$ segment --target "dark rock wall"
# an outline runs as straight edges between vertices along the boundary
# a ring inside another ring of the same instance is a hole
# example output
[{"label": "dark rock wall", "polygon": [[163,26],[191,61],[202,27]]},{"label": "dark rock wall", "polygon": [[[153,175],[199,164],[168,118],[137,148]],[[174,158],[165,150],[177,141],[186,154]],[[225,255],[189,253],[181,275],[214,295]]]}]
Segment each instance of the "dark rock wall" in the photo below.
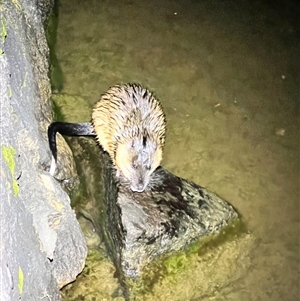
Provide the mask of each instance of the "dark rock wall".
[{"label": "dark rock wall", "polygon": [[[83,268],[87,251],[84,238],[73,211],[70,206],[70,200],[67,194],[61,187],[58,181],[51,177],[47,171],[51,159],[48,147],[46,131],[49,124],[52,120],[52,106],[49,99],[51,91],[48,76],[48,51],[43,24],[53,5],[52,1],[2,1],[0,9],[0,99],[1,103],[0,124],[1,153],[0,196],[0,221],[1,237],[0,260],[1,265],[0,276],[0,300],[60,300],[59,288],[75,279],[77,275]],[[71,171],[66,173],[66,178],[72,179],[75,172],[71,153],[65,144],[66,164]]]}]

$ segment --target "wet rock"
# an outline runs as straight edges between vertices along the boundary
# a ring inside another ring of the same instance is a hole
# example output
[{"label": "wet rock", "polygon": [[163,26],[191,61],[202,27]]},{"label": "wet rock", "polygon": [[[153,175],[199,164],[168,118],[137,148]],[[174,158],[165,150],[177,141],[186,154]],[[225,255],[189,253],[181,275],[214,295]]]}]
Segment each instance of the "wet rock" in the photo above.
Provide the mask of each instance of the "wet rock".
[{"label": "wet rock", "polygon": [[[52,7],[53,1],[43,1],[43,10],[33,1],[5,1],[1,3],[0,20],[1,31],[0,40],[0,84],[1,106],[0,122],[1,142],[1,165],[0,194],[1,200],[0,221],[1,225],[0,276],[0,300],[60,300],[59,288],[74,280],[83,268],[87,251],[83,235],[70,204],[70,200],[67,194],[61,187],[60,182],[51,177],[47,171],[51,158],[48,146],[46,130],[52,119],[52,106],[50,100],[50,86],[48,76],[48,49],[41,17],[45,20]],[[61,155],[65,157],[61,180],[69,183],[68,188],[75,185],[76,173],[72,155],[64,140],[60,146]]]},{"label": "wet rock", "polygon": [[99,226],[95,229],[100,232],[101,239],[105,242],[107,251],[110,255],[116,267],[118,277],[123,288],[126,299],[130,300],[130,290],[127,284],[127,279],[137,279],[142,275],[144,268],[156,258],[182,249],[198,239],[217,233],[227,225],[237,219],[238,215],[232,206],[207,189],[178,177],[161,167],[156,170],[153,174],[148,188],[143,193],[133,192],[128,187],[116,182],[109,157],[100,148],[96,149],[96,143],[91,139],[79,138],[72,138],[71,145],[77,159],[79,170],[81,167],[85,179],[92,187],[93,205],[89,204],[85,210],[90,210],[89,219]]},{"label": "wet rock", "polygon": [[125,297],[129,300],[130,293],[126,283],[128,279],[137,278],[141,276],[144,268],[155,259],[162,255],[181,250],[196,240],[218,232],[229,223],[238,218],[238,214],[233,207],[213,193],[202,187],[177,177],[161,167],[153,173],[148,189],[141,193],[133,192],[127,187],[114,185],[114,179],[106,173],[105,189],[106,193],[104,199],[107,209],[106,231],[108,235],[108,248],[114,259],[121,283],[123,285]]},{"label": "wet rock", "polygon": [[[150,186],[145,192],[139,193],[134,193],[128,188],[120,185],[117,197],[117,205],[120,209],[122,229],[118,224],[114,227],[122,232],[115,237],[122,236],[123,244],[118,243],[120,246],[120,256],[122,269],[127,276],[135,277],[139,276],[141,271],[145,265],[160,255],[179,250],[188,245],[196,239],[213,234],[217,232],[238,216],[233,207],[213,193],[204,188],[193,183],[179,178],[161,167],[154,172],[151,179]],[[111,222],[117,221],[116,217]]]}]

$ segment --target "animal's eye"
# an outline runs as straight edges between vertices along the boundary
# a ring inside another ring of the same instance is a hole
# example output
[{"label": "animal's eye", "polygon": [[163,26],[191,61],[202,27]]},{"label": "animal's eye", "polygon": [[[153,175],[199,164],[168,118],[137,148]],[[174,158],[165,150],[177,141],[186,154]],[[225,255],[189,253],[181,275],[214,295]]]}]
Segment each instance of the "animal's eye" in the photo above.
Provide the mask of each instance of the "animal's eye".
[{"label": "animal's eye", "polygon": [[146,165],[145,167],[147,170],[151,170],[151,166],[150,165]]},{"label": "animal's eye", "polygon": [[139,166],[135,163],[132,164],[133,169],[137,169],[138,167]]}]

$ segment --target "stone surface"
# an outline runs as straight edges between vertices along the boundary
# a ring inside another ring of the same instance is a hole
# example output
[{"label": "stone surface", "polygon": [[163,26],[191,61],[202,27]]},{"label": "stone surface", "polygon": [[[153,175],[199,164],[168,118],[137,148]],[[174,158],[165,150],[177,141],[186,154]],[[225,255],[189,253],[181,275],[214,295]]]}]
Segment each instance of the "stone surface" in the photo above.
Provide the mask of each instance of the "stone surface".
[{"label": "stone surface", "polygon": [[[51,10],[52,2],[43,1],[43,9],[34,1],[3,1],[0,8],[0,24],[1,28],[0,41],[0,84],[1,106],[0,122],[1,148],[1,196],[0,221],[1,225],[0,274],[0,300],[60,300],[59,288],[75,279],[77,275],[83,268],[87,251],[84,238],[73,211],[70,206],[70,199],[57,180],[50,176],[47,170],[51,159],[47,141],[46,130],[52,119],[52,108],[50,100],[50,86],[48,76],[48,48],[42,21]],[[61,154],[65,167],[61,172],[61,178],[71,190],[77,182],[72,155],[66,144],[61,143]]]},{"label": "stone surface", "polygon": [[[120,208],[122,229],[122,238],[124,242],[121,246],[121,263],[122,269],[127,276],[135,277],[139,276],[141,271],[146,264],[161,255],[182,249],[197,239],[214,234],[238,217],[238,215],[233,207],[213,193],[200,186],[176,176],[161,167],[153,173],[148,189],[142,193],[134,193],[126,187],[120,186],[117,200],[117,204]],[[111,220],[112,224],[117,219],[115,218]],[[117,225],[117,229],[121,228]]]},{"label": "stone surface", "polygon": [[89,200],[84,208],[84,204],[79,205],[87,218],[93,222],[95,228],[105,245],[108,253],[114,262],[124,295],[127,300],[131,299],[130,287],[126,284],[128,279],[137,279],[142,276],[144,268],[156,258],[182,249],[199,238],[206,238],[211,235],[217,233],[227,225],[239,218],[237,213],[232,206],[215,194],[200,186],[177,177],[161,167],[154,172],[149,185],[143,193],[133,192],[127,187],[116,182],[109,157],[101,149],[96,147],[96,142],[86,138],[71,138],[71,145],[74,151],[78,167],[84,176],[87,189],[90,194],[84,199]]}]

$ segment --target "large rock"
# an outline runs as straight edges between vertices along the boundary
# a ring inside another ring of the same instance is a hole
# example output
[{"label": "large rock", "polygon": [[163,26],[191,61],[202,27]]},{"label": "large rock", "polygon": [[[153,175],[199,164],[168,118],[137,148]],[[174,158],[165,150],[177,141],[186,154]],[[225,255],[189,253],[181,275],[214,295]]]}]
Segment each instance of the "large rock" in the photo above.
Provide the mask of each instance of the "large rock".
[{"label": "large rock", "polygon": [[79,169],[84,176],[89,195],[85,198],[88,202],[85,207],[81,204],[79,210],[83,210],[83,215],[93,222],[95,229],[101,237],[101,241],[105,243],[107,251],[114,262],[119,280],[123,290],[123,296],[128,300],[134,299],[131,288],[132,280],[139,281],[144,275],[145,268],[156,259],[176,251],[182,250],[200,238],[207,238],[218,233],[230,224],[239,224],[239,216],[232,206],[215,194],[200,186],[178,177],[161,167],[152,174],[149,185],[145,191],[141,193],[131,191],[129,187],[116,182],[109,157],[91,139],[79,138],[71,138],[71,144],[75,154]]},{"label": "large rock", "polygon": [[[120,209],[121,219],[121,228],[117,223],[117,219],[112,217],[110,223],[115,224],[118,230],[117,237],[122,235],[123,242],[119,251],[121,258],[121,267],[125,274],[132,277],[137,277],[146,264],[161,255],[180,250],[192,243],[197,239],[217,233],[229,223],[238,218],[238,215],[234,208],[215,194],[200,186],[176,176],[161,167],[160,166],[152,175],[149,185],[150,187],[142,193],[133,193],[129,188],[122,186],[120,187],[117,199],[117,204]],[[121,245],[118,241],[117,245]]]},{"label": "large rock", "polygon": [[[0,84],[1,106],[0,122],[1,138],[1,200],[0,221],[1,225],[0,274],[0,299],[5,301],[14,300],[40,300],[44,298],[52,300],[60,300],[59,289],[76,278],[83,268],[87,251],[84,238],[73,211],[70,206],[70,200],[67,194],[61,187],[59,182],[49,175],[47,171],[51,159],[47,141],[46,130],[52,119],[52,108],[50,100],[50,86],[48,76],[48,51],[43,24],[52,8],[52,1],[41,1],[39,7],[36,1],[5,1],[1,3],[0,18],[1,33],[0,38]],[[61,171],[60,177],[71,191],[76,183],[76,175],[72,155],[66,144],[62,141],[60,148],[65,168]]]}]

